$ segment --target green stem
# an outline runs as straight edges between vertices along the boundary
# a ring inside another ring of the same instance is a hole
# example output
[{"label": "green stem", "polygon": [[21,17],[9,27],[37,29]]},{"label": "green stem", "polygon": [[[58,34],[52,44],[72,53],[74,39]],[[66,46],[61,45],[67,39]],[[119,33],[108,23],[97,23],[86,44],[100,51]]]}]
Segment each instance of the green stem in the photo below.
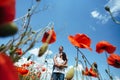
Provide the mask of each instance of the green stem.
[{"label": "green stem", "polygon": [[[108,70],[107,68],[106,72],[108,75],[110,79],[110,80],[114,80],[113,79],[110,72],[110,68],[108,64],[107,65]],[[108,56],[106,52],[105,53],[106,58],[107,60]]]},{"label": "green stem", "polygon": [[109,11],[110,15],[112,19],[115,23],[120,24],[120,22],[114,18],[111,11]]}]

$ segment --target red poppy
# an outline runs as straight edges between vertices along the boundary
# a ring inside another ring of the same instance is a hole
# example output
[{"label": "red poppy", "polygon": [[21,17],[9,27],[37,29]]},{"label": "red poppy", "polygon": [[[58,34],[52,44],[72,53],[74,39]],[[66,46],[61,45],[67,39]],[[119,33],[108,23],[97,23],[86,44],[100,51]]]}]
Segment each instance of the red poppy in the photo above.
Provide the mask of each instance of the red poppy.
[{"label": "red poppy", "polygon": [[49,31],[44,33],[42,40],[43,43],[47,43],[46,42],[50,44],[54,43],[56,40],[56,34],[54,30],[53,29],[49,30]]},{"label": "red poppy", "polygon": [[4,53],[0,53],[0,80],[19,80],[17,73],[17,71],[14,65],[13,64],[13,63],[9,57]]},{"label": "red poppy", "polygon": [[23,54],[22,49],[16,49],[16,51],[15,51],[18,55],[22,55]]},{"label": "red poppy", "polygon": [[89,76],[96,77],[98,77],[98,73],[96,73],[91,67],[89,71]]},{"label": "red poppy", "polygon": [[86,77],[89,73],[88,68],[86,66],[85,71],[82,71],[82,75],[86,75]]},{"label": "red poppy", "polygon": [[0,0],[0,37],[4,37],[11,36],[17,33],[18,29],[16,25],[13,21],[15,17],[15,12],[16,0]]},{"label": "red poppy", "polygon": [[25,75],[28,74],[29,70],[28,70],[23,67],[17,67],[18,74],[19,72],[21,75]]},{"label": "red poppy", "polygon": [[35,64],[35,62],[34,61],[30,61],[30,64]]},{"label": "red poppy", "polygon": [[13,20],[15,17],[15,0],[1,0],[0,5],[0,25],[5,23],[13,21]]},{"label": "red poppy", "polygon": [[114,52],[116,49],[117,48],[108,42],[106,41],[101,41],[97,43],[96,48],[96,52],[101,53],[105,51],[110,54],[113,53],[114,53]]},{"label": "red poppy", "polygon": [[42,67],[42,72],[46,71],[46,68],[44,67]]},{"label": "red poppy", "polygon": [[107,62],[108,64],[117,68],[120,68],[120,56],[116,54],[109,54],[111,55],[107,58]]},{"label": "red poppy", "polygon": [[26,64],[22,64],[21,66],[26,68],[27,67]]},{"label": "red poppy", "polygon": [[98,77],[98,73],[96,73],[91,67],[90,70],[88,70],[87,66],[85,70],[86,71],[82,71],[82,74],[86,76],[97,77]]},{"label": "red poppy", "polygon": [[86,48],[90,50],[92,50],[92,48],[90,48],[91,40],[87,35],[83,34],[76,34],[75,36],[71,36],[73,35],[68,36],[69,41],[75,46],[79,47],[80,48]]},{"label": "red poppy", "polygon": [[40,78],[41,74],[41,72],[37,72],[37,77]]}]

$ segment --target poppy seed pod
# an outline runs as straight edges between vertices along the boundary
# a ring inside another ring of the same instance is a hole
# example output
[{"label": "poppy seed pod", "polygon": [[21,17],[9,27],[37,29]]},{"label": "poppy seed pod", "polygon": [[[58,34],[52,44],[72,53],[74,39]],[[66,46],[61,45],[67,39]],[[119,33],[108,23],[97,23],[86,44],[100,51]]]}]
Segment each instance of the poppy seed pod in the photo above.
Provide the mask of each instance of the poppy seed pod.
[{"label": "poppy seed pod", "polygon": [[0,37],[5,37],[15,35],[13,34],[17,33],[18,29],[16,25],[12,22],[8,22],[10,23],[7,23],[0,25]]},{"label": "poppy seed pod", "polygon": [[66,74],[66,77],[64,77],[68,80],[71,80],[73,78],[74,74],[74,67],[70,68]]},{"label": "poppy seed pod", "polygon": [[38,55],[40,57],[46,52],[48,47],[48,43],[42,43],[44,44],[40,47]]},{"label": "poppy seed pod", "polygon": [[97,64],[98,63],[94,62],[91,67],[94,72],[98,72],[97,65]]},{"label": "poppy seed pod", "polygon": [[110,10],[109,6],[106,6],[105,9],[106,11],[110,12]]}]

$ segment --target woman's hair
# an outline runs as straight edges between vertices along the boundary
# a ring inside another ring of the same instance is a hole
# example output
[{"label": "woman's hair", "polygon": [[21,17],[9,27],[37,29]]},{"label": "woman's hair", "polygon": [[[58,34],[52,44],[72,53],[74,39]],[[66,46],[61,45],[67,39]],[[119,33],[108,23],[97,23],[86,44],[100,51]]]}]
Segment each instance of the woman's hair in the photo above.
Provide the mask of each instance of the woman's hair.
[{"label": "woman's hair", "polygon": [[67,61],[67,57],[65,52],[62,52],[62,57],[64,61]]}]

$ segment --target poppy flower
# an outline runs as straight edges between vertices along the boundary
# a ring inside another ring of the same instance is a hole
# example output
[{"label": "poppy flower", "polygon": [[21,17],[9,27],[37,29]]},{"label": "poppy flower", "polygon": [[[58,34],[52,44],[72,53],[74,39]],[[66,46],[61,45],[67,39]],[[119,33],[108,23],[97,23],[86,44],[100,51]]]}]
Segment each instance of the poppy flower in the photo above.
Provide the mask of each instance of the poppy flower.
[{"label": "poppy flower", "polygon": [[41,72],[37,72],[37,77],[40,78],[41,74]]},{"label": "poppy flower", "polygon": [[86,76],[97,77],[98,77],[98,73],[96,72],[91,68],[90,69],[90,70],[86,67],[85,71],[82,71],[82,74]]},{"label": "poppy flower", "polygon": [[6,23],[13,21],[13,20],[15,17],[15,3],[16,5],[15,0],[1,0],[0,5],[0,25]]},{"label": "poppy flower", "polygon": [[116,54],[109,54],[111,55],[107,58],[107,62],[108,64],[117,68],[120,68],[120,56]]},{"label": "poppy flower", "polygon": [[44,33],[42,40],[43,43],[47,43],[46,42],[49,44],[51,44],[55,42],[56,40],[56,34],[54,30],[53,29],[53,28],[47,32]]},{"label": "poppy flower", "polygon": [[22,67],[26,68],[36,63],[32,61],[28,62],[30,63],[25,63],[21,65]]},{"label": "poppy flower", "polygon": [[28,70],[23,67],[17,67],[18,74],[19,72],[21,75],[25,75],[30,71]]},{"label": "poppy flower", "polygon": [[91,40],[87,35],[83,34],[77,34],[74,36],[70,35],[69,37],[68,35],[68,38],[72,45],[73,45],[79,48],[86,48],[90,50],[91,52],[92,50],[92,48],[90,48],[91,42]]},{"label": "poppy flower", "polygon": [[21,66],[26,68],[27,67],[26,64],[22,64]]},{"label": "poppy flower", "polygon": [[101,53],[105,51],[110,54],[113,53],[114,53],[114,52],[116,49],[117,48],[108,42],[106,41],[101,41],[97,43],[96,46],[96,52]]},{"label": "poppy flower", "polygon": [[16,33],[17,33],[18,29],[16,25],[15,25],[13,21],[15,17],[15,10],[16,0],[1,0],[0,5],[0,37],[5,37],[13,35]]},{"label": "poppy flower", "polygon": [[84,72],[82,69],[82,75],[86,75],[86,77],[89,73],[88,68],[86,67]]},{"label": "poppy flower", "polygon": [[23,54],[22,49],[16,49],[15,53],[19,54],[17,55],[22,55]]},{"label": "poppy flower", "polygon": [[91,67],[89,71],[89,76],[96,77],[98,77],[98,73],[97,73],[94,71],[93,70]]},{"label": "poppy flower", "polygon": [[30,64],[35,64],[35,62],[34,61],[30,61]]},{"label": "poppy flower", "polygon": [[0,80],[19,80],[17,73],[17,71],[14,65],[13,64],[13,63],[9,57],[4,53],[0,53]]},{"label": "poppy flower", "polygon": [[44,67],[42,67],[42,72],[45,72],[46,70],[46,68]]}]

